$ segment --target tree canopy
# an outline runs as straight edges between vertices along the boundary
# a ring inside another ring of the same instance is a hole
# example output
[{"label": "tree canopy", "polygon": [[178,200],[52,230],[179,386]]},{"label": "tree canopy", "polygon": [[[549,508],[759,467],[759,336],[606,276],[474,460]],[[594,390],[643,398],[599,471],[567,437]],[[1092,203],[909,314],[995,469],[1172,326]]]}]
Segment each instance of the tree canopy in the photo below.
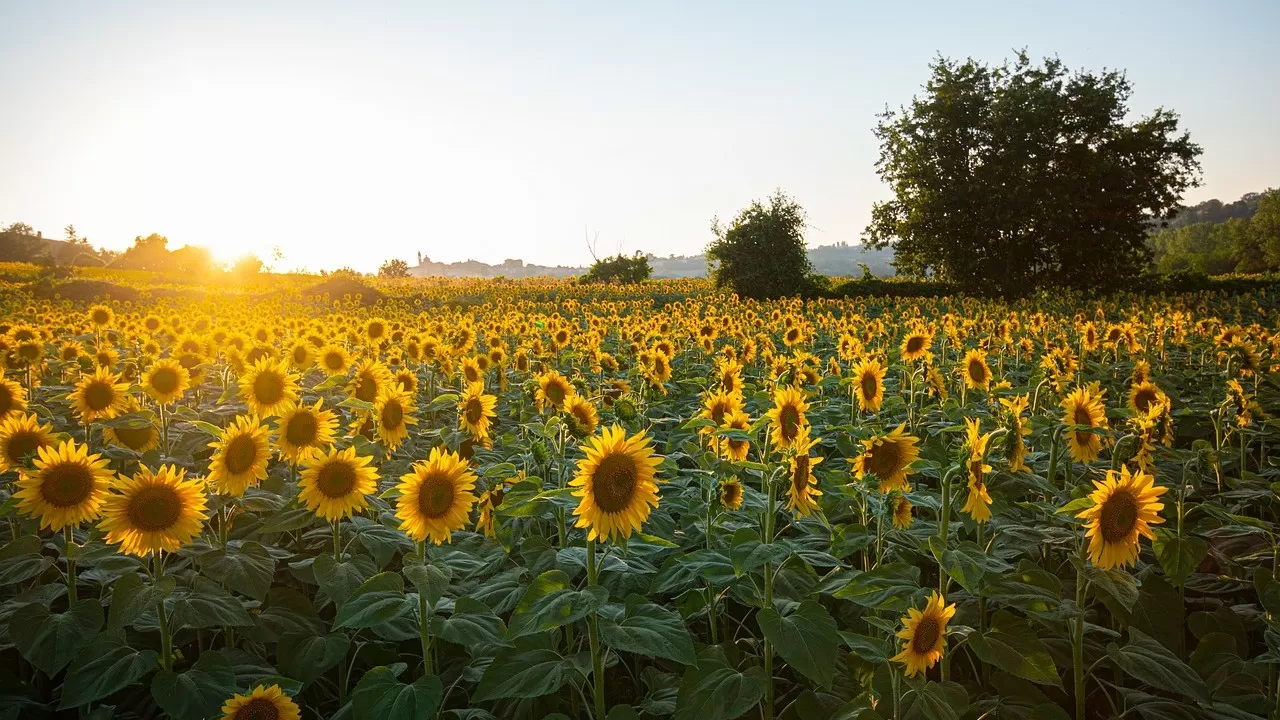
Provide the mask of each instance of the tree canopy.
[{"label": "tree canopy", "polygon": [[740,212],[726,228],[713,218],[712,228],[715,238],[706,248],[706,256],[711,276],[717,287],[729,287],[741,296],[758,299],[770,298],[799,293],[804,287],[812,269],[805,248],[803,232],[806,217],[803,208],[794,200],[779,190],[764,203],[757,199]]},{"label": "tree canopy", "polygon": [[1251,273],[1280,270],[1280,190],[1271,190],[1261,194],[1251,193],[1235,203],[1224,205],[1215,199],[1209,208],[1225,208],[1238,207],[1248,202],[1250,206],[1247,213],[1213,215],[1226,219],[1215,221],[1202,221],[1172,226],[1152,234],[1149,241],[1154,254],[1156,270],[1163,273],[1186,271],[1212,275],[1234,272]]},{"label": "tree canopy", "polygon": [[1127,120],[1132,86],[1121,71],[1071,72],[1056,58],[1034,65],[1024,51],[1012,62],[993,67],[974,61],[935,60],[923,97],[915,97],[909,107],[883,113],[875,131],[882,148],[876,171],[894,189],[894,199],[875,204],[865,238],[874,247],[895,247],[895,266],[902,275],[945,279],[972,291],[1020,294],[1045,285],[1105,289],[1148,268],[1151,259],[1145,236],[1153,218],[1169,218],[1178,208],[1182,192],[1198,183],[1200,150],[1178,126],[1178,115],[1162,108],[1134,121]]},{"label": "tree canopy", "polygon": [[638,283],[648,279],[652,273],[652,269],[646,256],[638,252],[631,256],[621,254],[611,257],[596,260],[584,275],[579,278],[581,283],[621,283],[625,284]]}]

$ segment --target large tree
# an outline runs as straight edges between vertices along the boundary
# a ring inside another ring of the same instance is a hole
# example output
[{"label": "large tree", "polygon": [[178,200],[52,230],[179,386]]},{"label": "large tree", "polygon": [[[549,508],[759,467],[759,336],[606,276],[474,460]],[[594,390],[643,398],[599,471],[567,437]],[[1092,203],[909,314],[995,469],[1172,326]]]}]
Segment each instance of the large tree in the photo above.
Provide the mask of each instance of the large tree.
[{"label": "large tree", "polygon": [[706,257],[716,287],[729,287],[741,296],[759,299],[795,294],[803,289],[811,268],[806,252],[803,234],[805,214],[800,205],[780,190],[768,199],[767,205],[757,199],[739,213],[727,227],[722,226],[717,218],[712,220],[712,228],[715,238],[706,248]]},{"label": "large tree", "polygon": [[1023,293],[1037,287],[1109,288],[1147,268],[1151,257],[1143,240],[1152,220],[1172,217],[1185,190],[1198,184],[1200,148],[1178,129],[1178,115],[1162,108],[1130,121],[1128,103],[1133,89],[1122,71],[1071,72],[1056,58],[1034,65],[1024,52],[1013,61],[993,68],[976,61],[935,60],[925,94],[897,111],[886,110],[874,132],[882,144],[877,173],[894,188],[895,199],[875,204],[865,239],[874,247],[894,246],[897,271],[908,276],[935,276],[978,292]]}]

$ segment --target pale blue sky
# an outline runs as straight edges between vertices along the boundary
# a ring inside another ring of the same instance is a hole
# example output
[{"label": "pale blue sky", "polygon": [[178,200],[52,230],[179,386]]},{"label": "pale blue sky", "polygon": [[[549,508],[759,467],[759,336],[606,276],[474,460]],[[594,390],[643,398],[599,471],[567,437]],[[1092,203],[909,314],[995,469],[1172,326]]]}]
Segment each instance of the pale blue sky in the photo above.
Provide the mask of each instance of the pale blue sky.
[{"label": "pale blue sky", "polygon": [[508,256],[553,265],[587,263],[584,228],[599,234],[599,250],[691,254],[706,245],[712,215],[724,217],[781,186],[809,210],[811,245],[858,240],[874,202],[889,194],[873,171],[878,149],[871,131],[877,111],[907,102],[927,79],[927,63],[937,54],[998,62],[1025,46],[1034,57],[1055,54],[1071,67],[1124,67],[1135,86],[1134,111],[1173,107],[1204,150],[1204,185],[1187,197],[1192,202],[1280,185],[1280,2],[797,2],[351,2],[0,2],[0,222],[24,221],[56,237],[69,222],[94,243],[123,249],[135,235],[159,231],[176,244],[204,244],[223,257],[282,248],[282,267],[373,269],[388,257],[499,261]]}]

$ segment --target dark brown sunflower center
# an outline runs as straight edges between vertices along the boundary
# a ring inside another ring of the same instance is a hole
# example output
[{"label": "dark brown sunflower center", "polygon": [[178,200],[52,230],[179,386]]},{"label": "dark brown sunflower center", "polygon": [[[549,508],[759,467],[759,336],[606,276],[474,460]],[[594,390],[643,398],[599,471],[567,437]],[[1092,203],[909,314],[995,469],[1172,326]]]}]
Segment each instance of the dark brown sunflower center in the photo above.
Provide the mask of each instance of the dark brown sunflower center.
[{"label": "dark brown sunflower center", "polygon": [[305,363],[307,361],[308,353],[306,346],[300,345],[293,348],[292,357],[294,363],[299,364]]},{"label": "dark brown sunflower center", "polygon": [[912,636],[911,645],[912,651],[919,654],[925,654],[933,651],[941,635],[941,626],[936,618],[925,615],[919,621]]},{"label": "dark brown sunflower center", "polygon": [[46,445],[43,434],[26,430],[22,430],[11,434],[4,448],[5,459],[11,464],[20,464],[40,447]]},{"label": "dark brown sunflower center", "polygon": [[92,311],[92,319],[93,323],[99,325],[106,325],[110,320],[110,315],[108,311],[100,309]]},{"label": "dark brown sunflower center", "polygon": [[878,388],[877,379],[874,374],[868,372],[863,374],[860,380],[860,385],[862,393],[865,399],[869,401],[876,397]]},{"label": "dark brown sunflower center", "polygon": [[374,322],[369,324],[367,333],[369,338],[375,340],[381,338],[385,333],[385,327],[382,323]]},{"label": "dark brown sunflower center", "polygon": [[924,338],[921,336],[910,336],[906,343],[906,352],[909,354],[913,354],[917,353],[922,349],[924,342]]},{"label": "dark brown sunflower center", "polygon": [[788,442],[794,441],[799,436],[800,422],[800,415],[798,409],[792,405],[782,407],[779,413],[779,423],[782,438]]},{"label": "dark brown sunflower center", "polygon": [[302,412],[291,417],[285,428],[285,436],[287,441],[296,446],[304,447],[315,443],[318,432],[318,425],[316,416],[310,412]]},{"label": "dark brown sunflower center", "polygon": [[560,405],[564,400],[566,393],[564,386],[558,382],[553,381],[546,386],[544,393],[553,404]]},{"label": "dark brown sunflower center", "polygon": [[126,513],[131,525],[144,532],[162,532],[171,529],[181,517],[183,505],[181,497],[172,487],[161,485],[149,485],[135,492],[127,503]]},{"label": "dark brown sunflower center", "polygon": [[7,415],[13,409],[14,403],[14,396],[5,384],[0,384],[0,417]]},{"label": "dark brown sunflower center", "polygon": [[86,388],[84,394],[85,403],[90,410],[97,411],[107,410],[115,401],[116,397],[114,386],[106,382],[96,381],[89,384]]},{"label": "dark brown sunflower center", "polygon": [[1156,401],[1156,394],[1154,390],[1150,388],[1142,388],[1134,395],[1134,403],[1137,409],[1145,414]]},{"label": "dark brown sunflower center", "polygon": [[274,703],[265,698],[254,698],[238,708],[233,716],[234,720],[279,720],[280,714]]},{"label": "dark brown sunflower center", "polygon": [[1084,426],[1092,426],[1093,422],[1092,417],[1088,410],[1082,406],[1075,409],[1073,416],[1074,424]]},{"label": "dark brown sunflower center", "polygon": [[455,487],[445,475],[438,473],[432,473],[425,478],[419,491],[418,504],[419,511],[424,517],[432,519],[443,517],[451,509],[455,496]]},{"label": "dark brown sunflower center", "polygon": [[227,471],[232,474],[239,474],[249,471],[253,466],[258,456],[258,447],[254,439],[248,435],[238,435],[227,446],[224,457]]},{"label": "dark brown sunflower center", "polygon": [[356,398],[366,402],[372,402],[377,398],[378,383],[370,374],[366,373],[361,375],[358,379],[356,390]]},{"label": "dark brown sunflower center", "polygon": [[610,513],[620,512],[628,507],[634,495],[638,479],[636,462],[625,453],[616,452],[606,456],[601,460],[593,474],[592,486],[595,503],[601,510]]},{"label": "dark brown sunflower center", "polygon": [[807,455],[800,455],[795,458],[795,465],[792,477],[793,488],[796,493],[800,493],[807,489],[810,467],[810,457]]},{"label": "dark brown sunflower center", "polygon": [[866,465],[866,471],[874,474],[882,481],[886,481],[899,471],[902,455],[899,446],[894,442],[887,442],[877,445],[869,451],[869,455]]},{"label": "dark brown sunflower center", "polygon": [[90,496],[94,488],[94,480],[91,471],[84,464],[63,462],[46,468],[42,474],[42,480],[40,488],[42,497],[48,504],[58,508],[66,508],[78,505]]},{"label": "dark brown sunflower center", "polygon": [[464,374],[468,383],[478,382],[479,378],[479,371],[476,366],[468,365],[464,367]]},{"label": "dark brown sunflower center", "polygon": [[716,402],[711,407],[709,412],[710,418],[717,426],[722,425],[727,409],[726,405],[722,402]]},{"label": "dark brown sunflower center", "polygon": [[327,497],[336,499],[343,498],[350,494],[355,487],[357,479],[355,469],[346,462],[340,461],[328,462],[320,468],[317,478],[317,489]]},{"label": "dark brown sunflower center", "polygon": [[734,483],[728,483],[721,486],[720,491],[720,498],[723,505],[732,507],[737,505],[741,496],[741,486]]},{"label": "dark brown sunflower center", "polygon": [[591,408],[587,405],[576,405],[572,410],[572,415],[581,425],[586,426],[592,425],[594,421],[591,415]]},{"label": "dark brown sunflower center", "polygon": [[477,398],[472,398],[467,401],[465,408],[465,417],[468,423],[473,425],[479,423],[483,416],[483,406],[481,401]]},{"label": "dark brown sunflower center", "polygon": [[401,404],[397,401],[392,400],[386,403],[382,409],[380,417],[383,428],[387,430],[396,430],[402,425],[404,412]]},{"label": "dark brown sunflower center", "polygon": [[259,373],[254,382],[253,387],[256,400],[261,404],[267,406],[272,406],[282,401],[285,393],[285,387],[284,380],[277,374],[270,371]]},{"label": "dark brown sunflower center", "polygon": [[327,369],[335,371],[342,370],[344,366],[344,359],[342,355],[338,353],[327,353],[324,358],[324,363]]},{"label": "dark brown sunflower center", "polygon": [[179,386],[179,375],[174,369],[167,367],[156,369],[151,378],[151,383],[156,392],[163,394],[167,394],[175,392]]},{"label": "dark brown sunflower center", "polygon": [[969,376],[976,383],[982,383],[986,381],[987,376],[987,372],[986,368],[981,361],[975,360],[971,360],[968,366]]},{"label": "dark brown sunflower center", "polygon": [[1137,500],[1132,493],[1126,490],[1118,490],[1105,500],[1101,511],[1099,524],[1102,537],[1108,543],[1118,543],[1126,541],[1132,532],[1136,524],[1139,511]]},{"label": "dark brown sunflower center", "polygon": [[130,449],[137,451],[145,447],[151,442],[154,430],[150,426],[141,428],[115,428],[113,431],[118,441]]}]

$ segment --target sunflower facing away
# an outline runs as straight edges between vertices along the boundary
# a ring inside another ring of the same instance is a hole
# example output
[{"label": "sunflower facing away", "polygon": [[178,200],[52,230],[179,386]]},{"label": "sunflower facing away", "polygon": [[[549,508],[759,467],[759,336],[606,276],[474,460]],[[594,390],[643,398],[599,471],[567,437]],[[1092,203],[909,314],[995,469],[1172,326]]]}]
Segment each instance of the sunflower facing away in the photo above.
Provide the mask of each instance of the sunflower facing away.
[{"label": "sunflower facing away", "polygon": [[236,694],[225,703],[220,711],[224,714],[221,720],[301,720],[300,709],[290,697],[286,695],[278,685],[274,684],[268,687],[259,684],[249,694]]},{"label": "sunflower facing away", "polygon": [[163,464],[156,473],[142,465],[133,477],[119,476],[105,502],[99,527],[106,532],[106,543],[120,545],[120,552],[141,556],[156,552],[175,552],[199,535],[208,517],[202,480],[186,478],[186,470]]},{"label": "sunflower facing away", "polygon": [[1031,430],[1023,419],[1022,414],[1028,407],[1028,396],[1025,394],[1011,398],[1000,398],[999,402],[1006,410],[1006,421],[1005,425],[1007,432],[1004,438],[1005,456],[1009,463],[1009,472],[1014,473],[1028,469],[1025,463],[1027,448],[1022,438],[1030,434]]},{"label": "sunflower facing away", "polygon": [[893,525],[897,528],[903,530],[909,529],[913,520],[912,510],[913,505],[899,490],[891,493],[889,501]]},{"label": "sunflower facing away", "polygon": [[742,507],[744,495],[744,489],[742,484],[737,476],[720,480],[718,488],[718,499],[721,506],[730,511],[737,511]]},{"label": "sunflower facing away", "polygon": [[15,495],[19,502],[19,510],[28,516],[39,518],[42,527],[58,531],[69,525],[74,527],[98,517],[105,499],[112,475],[108,467],[110,461],[97,454],[88,454],[88,447],[69,440],[57,446],[43,446],[38,449],[33,471],[22,471]]},{"label": "sunflower facing away", "polygon": [[1139,553],[1140,535],[1154,540],[1154,534],[1150,526],[1164,522],[1159,514],[1165,506],[1157,500],[1168,488],[1154,486],[1154,477],[1139,470],[1131,474],[1123,464],[1120,471],[1108,470],[1104,481],[1094,481],[1095,489],[1090,496],[1093,506],[1079,513],[1077,517],[1086,521],[1085,525],[1091,561],[1097,566],[1104,569],[1134,565]]},{"label": "sunflower facing away", "polygon": [[576,527],[589,528],[588,539],[608,540],[617,534],[628,539],[633,531],[637,531],[659,501],[655,479],[657,467],[662,459],[654,454],[650,438],[641,432],[628,437],[621,426],[613,425],[581,447],[586,457],[578,461],[578,471],[570,486],[577,488],[571,493],[581,499],[574,513],[578,517]]},{"label": "sunflower facing away", "polygon": [[456,454],[438,446],[432,449],[426,461],[415,463],[410,472],[400,478],[396,515],[401,521],[401,529],[415,541],[429,540],[437,545],[450,541],[452,533],[464,528],[477,498],[474,492],[477,477],[469,469],[468,463]]},{"label": "sunflower facing away", "polygon": [[985,523],[991,519],[990,507],[992,500],[986,485],[986,474],[992,470],[991,466],[985,462],[987,447],[992,433],[982,434],[980,430],[980,424],[978,420],[965,418],[968,454],[967,462],[968,494],[962,512],[967,513],[976,523]]},{"label": "sunflower facing away", "polygon": [[535,377],[538,386],[535,392],[535,397],[539,410],[544,411],[550,406],[558,409],[562,408],[566,399],[576,392],[569,380],[555,370],[550,370]]},{"label": "sunflower facing away", "polygon": [[565,415],[571,434],[578,439],[584,439],[593,435],[598,427],[598,413],[594,404],[580,395],[576,394],[566,399],[564,406]]},{"label": "sunflower facing away", "polygon": [[808,516],[819,509],[815,497],[824,494],[817,487],[817,481],[812,472],[812,467],[822,462],[823,458],[810,456],[809,451],[816,442],[813,438],[806,438],[795,444],[794,453],[790,459],[789,485],[787,489],[787,508],[801,516]]},{"label": "sunflower facing away", "polygon": [[71,403],[82,420],[87,421],[95,421],[101,419],[111,419],[123,412],[128,402],[128,384],[121,381],[120,377],[105,367],[98,367],[94,373],[82,375],[70,397]]},{"label": "sunflower facing away", "polygon": [[771,438],[777,450],[784,450],[793,447],[808,434],[809,424],[805,414],[809,407],[804,398],[803,392],[793,386],[786,386],[774,391],[774,407],[765,413],[772,425]]},{"label": "sunflower facing away", "polygon": [[281,414],[294,405],[299,395],[297,376],[291,373],[288,359],[275,360],[265,357],[260,359],[249,368],[240,380],[241,396],[248,406],[251,413],[264,418]]},{"label": "sunflower facing away", "polygon": [[317,400],[313,406],[298,405],[288,411],[280,418],[275,442],[282,456],[296,464],[313,453],[329,446],[334,442],[338,421],[336,414],[332,411],[322,410],[323,400]]},{"label": "sunflower facing away", "polygon": [[488,438],[492,421],[496,414],[495,410],[497,401],[496,396],[486,394],[482,383],[477,382],[467,386],[458,403],[458,413],[459,429],[466,430],[471,437],[478,439]]},{"label": "sunflower facing away", "polygon": [[358,456],[352,446],[343,450],[329,449],[322,453],[316,453],[304,461],[299,483],[299,498],[309,510],[329,521],[336,522],[367,506],[366,496],[377,490],[377,470],[370,466],[372,458]]},{"label": "sunflower facing away", "polygon": [[[1064,411],[1063,420],[1064,424],[1106,429],[1107,425],[1101,392],[1094,394],[1086,387],[1077,387],[1060,403]],[[1101,440],[1098,435],[1087,430],[1077,430],[1066,433],[1068,441],[1068,448],[1072,459],[1079,462],[1091,462],[1097,459],[1101,451]]]},{"label": "sunflower facing away", "polygon": [[174,359],[161,359],[152,364],[143,377],[142,386],[144,390],[153,400],[162,405],[172,404],[181,398],[190,385],[190,372]]},{"label": "sunflower facing away", "polygon": [[923,612],[912,607],[908,611],[908,615],[902,618],[904,628],[896,634],[903,640],[902,651],[891,660],[905,664],[905,672],[908,677],[924,672],[933,667],[943,655],[948,622],[955,615],[955,604],[947,605],[941,595],[933,591]]},{"label": "sunflower facing away", "polygon": [[853,469],[858,479],[862,479],[869,474],[873,474],[878,478],[881,492],[887,493],[895,488],[903,492],[910,492],[910,487],[906,479],[911,465],[919,456],[918,438],[905,433],[905,422],[887,435],[875,436],[863,442],[864,448],[863,454],[853,460]]},{"label": "sunflower facing away", "polygon": [[210,470],[207,481],[219,494],[240,498],[250,485],[256,485],[267,476],[267,468],[270,457],[270,450],[268,436],[269,429],[261,424],[257,416],[247,415],[236,418],[224,432],[220,440],[208,445],[215,450],[210,462]]},{"label": "sunflower facing away", "polygon": [[0,421],[0,473],[25,465],[36,453],[39,448],[53,445],[55,441],[52,426],[47,424],[41,424],[36,414],[19,414]]},{"label": "sunflower facing away", "polygon": [[872,358],[865,358],[855,366],[852,372],[855,396],[860,410],[867,412],[879,412],[884,398],[884,385],[883,381],[887,368],[881,366],[878,359]]},{"label": "sunflower facing away", "polygon": [[16,382],[0,377],[0,420],[4,420],[21,413],[26,409],[27,405],[25,388]]},{"label": "sunflower facing away", "polygon": [[961,363],[961,375],[966,387],[975,390],[986,390],[990,387],[991,379],[991,372],[986,360],[986,355],[982,350],[974,349],[967,352]]},{"label": "sunflower facing away", "polygon": [[377,436],[388,449],[393,451],[399,447],[409,435],[409,426],[419,423],[415,415],[417,409],[410,394],[389,383],[383,390],[376,403],[374,409],[377,420]]}]

